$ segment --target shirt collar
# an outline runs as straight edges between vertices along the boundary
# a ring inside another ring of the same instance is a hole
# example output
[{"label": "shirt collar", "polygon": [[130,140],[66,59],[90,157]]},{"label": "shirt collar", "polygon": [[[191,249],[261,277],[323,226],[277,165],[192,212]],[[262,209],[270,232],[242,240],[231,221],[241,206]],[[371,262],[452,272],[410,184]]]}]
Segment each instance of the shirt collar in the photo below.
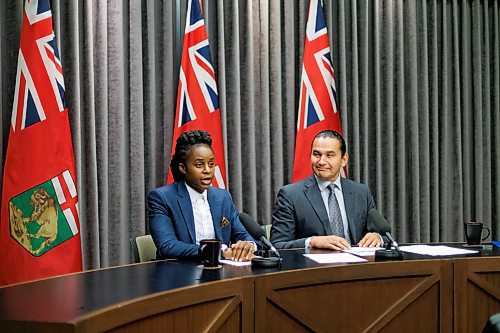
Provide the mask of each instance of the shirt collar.
[{"label": "shirt collar", "polygon": [[196,203],[197,200],[203,198],[206,202],[207,200],[207,190],[203,191],[205,192],[200,193],[195,190],[186,183],[186,187],[188,191],[189,196],[192,203]]},{"label": "shirt collar", "polygon": [[338,177],[335,181],[332,182],[324,180],[320,178],[315,175],[313,176],[317,179],[316,180],[321,193],[322,192],[332,183],[335,184],[342,192],[341,179],[340,173]]}]

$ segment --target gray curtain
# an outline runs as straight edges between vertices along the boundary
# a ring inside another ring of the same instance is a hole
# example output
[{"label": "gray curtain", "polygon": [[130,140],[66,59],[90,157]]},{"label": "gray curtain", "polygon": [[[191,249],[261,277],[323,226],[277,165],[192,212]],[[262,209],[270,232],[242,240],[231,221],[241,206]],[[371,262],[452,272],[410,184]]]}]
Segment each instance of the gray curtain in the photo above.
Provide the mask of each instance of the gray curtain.
[{"label": "gray curtain", "polygon": [[[350,178],[369,184],[379,208],[392,224],[394,232],[400,242],[463,241],[463,221],[481,221],[491,228],[495,240],[500,236],[500,35],[498,2],[493,0],[409,0],[403,1],[325,0],[324,4],[333,56],[343,129],[348,143]],[[77,168],[82,244],[86,269],[129,263],[129,238],[148,232],[146,199],[148,191],[165,183],[170,157],[177,86],[186,10],[186,1],[70,1],[52,0],[54,27],[62,59]],[[302,56],[308,0],[204,1],[204,13],[218,82],[227,160],[229,189],[237,206],[264,223],[269,223],[277,190],[291,180]],[[13,100],[23,1],[0,1],[0,170],[3,174]]]}]

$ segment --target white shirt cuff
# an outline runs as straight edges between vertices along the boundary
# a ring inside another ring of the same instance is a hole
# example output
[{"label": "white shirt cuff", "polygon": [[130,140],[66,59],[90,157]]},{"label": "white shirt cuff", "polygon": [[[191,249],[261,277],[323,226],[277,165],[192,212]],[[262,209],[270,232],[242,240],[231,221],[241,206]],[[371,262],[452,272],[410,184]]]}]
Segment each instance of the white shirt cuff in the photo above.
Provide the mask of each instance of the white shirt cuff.
[{"label": "white shirt cuff", "polygon": [[380,247],[383,247],[384,245],[384,240],[382,236],[383,235],[381,235],[377,233],[378,237],[379,236],[381,243]]},{"label": "white shirt cuff", "polygon": [[310,248],[309,244],[312,238],[313,237],[308,237],[307,239],[306,237],[305,244],[305,248],[307,248],[305,249]]}]

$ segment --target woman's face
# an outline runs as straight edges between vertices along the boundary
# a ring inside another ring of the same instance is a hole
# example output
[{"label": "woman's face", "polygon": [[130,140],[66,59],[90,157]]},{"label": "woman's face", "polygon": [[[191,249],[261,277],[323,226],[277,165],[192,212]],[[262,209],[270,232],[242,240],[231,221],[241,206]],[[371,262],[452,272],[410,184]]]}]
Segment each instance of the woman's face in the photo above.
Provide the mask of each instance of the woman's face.
[{"label": "woman's face", "polygon": [[212,182],[212,178],[214,177],[214,155],[212,149],[208,146],[204,144],[194,145],[187,153],[185,163],[179,163],[179,169],[185,176],[185,182],[191,187],[200,193],[209,188]]}]

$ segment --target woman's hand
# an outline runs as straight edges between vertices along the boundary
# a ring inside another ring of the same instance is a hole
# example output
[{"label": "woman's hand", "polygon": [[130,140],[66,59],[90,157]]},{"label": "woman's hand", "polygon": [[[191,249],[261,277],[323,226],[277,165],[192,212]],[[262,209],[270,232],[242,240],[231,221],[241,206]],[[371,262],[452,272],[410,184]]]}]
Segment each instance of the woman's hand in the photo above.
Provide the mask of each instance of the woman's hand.
[{"label": "woman's hand", "polygon": [[231,245],[231,247],[226,249],[223,253],[224,259],[229,259],[235,261],[247,261],[251,260],[254,256],[253,251],[254,253],[254,243],[246,241],[239,241],[236,243]]}]

